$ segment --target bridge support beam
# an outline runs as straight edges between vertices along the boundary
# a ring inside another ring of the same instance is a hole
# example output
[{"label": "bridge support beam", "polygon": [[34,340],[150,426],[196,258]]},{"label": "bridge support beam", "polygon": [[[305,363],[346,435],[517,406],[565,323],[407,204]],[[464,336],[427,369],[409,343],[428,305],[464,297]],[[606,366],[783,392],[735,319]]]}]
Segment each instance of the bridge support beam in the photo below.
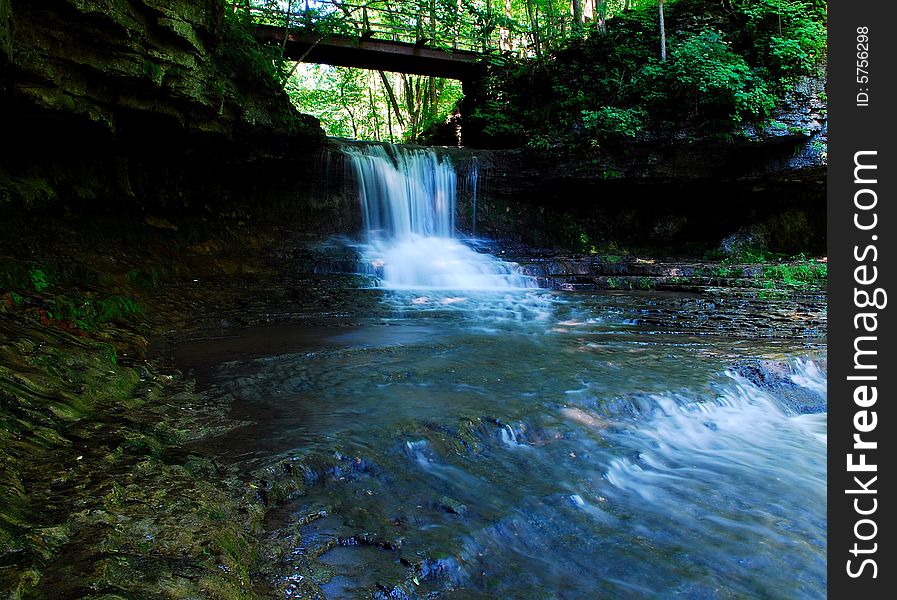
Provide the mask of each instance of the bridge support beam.
[{"label": "bridge support beam", "polygon": [[474,52],[459,50],[450,51],[402,42],[338,36],[324,36],[302,33],[289,33],[284,44],[284,27],[260,25],[256,29],[255,38],[264,43],[275,43],[284,47],[284,54],[288,59],[314,63],[425,75],[464,80],[478,77],[481,70],[480,55]]}]

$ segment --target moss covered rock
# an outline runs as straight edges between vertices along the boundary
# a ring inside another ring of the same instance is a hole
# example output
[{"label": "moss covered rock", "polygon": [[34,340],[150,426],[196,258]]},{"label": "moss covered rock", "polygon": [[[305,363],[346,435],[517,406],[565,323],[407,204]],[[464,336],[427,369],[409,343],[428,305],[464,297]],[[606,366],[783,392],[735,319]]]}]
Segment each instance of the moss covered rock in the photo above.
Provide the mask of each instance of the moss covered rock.
[{"label": "moss covered rock", "polygon": [[12,37],[10,29],[11,13],[10,0],[0,0],[0,67],[9,61],[12,53]]},{"label": "moss covered rock", "polygon": [[0,5],[0,47],[16,47],[6,79],[8,92],[27,103],[57,113],[75,115],[114,132],[128,113],[144,114],[173,120],[185,128],[231,135],[242,126],[281,127],[289,121],[313,138],[322,136],[315,120],[293,111],[282,91],[265,79],[264,74],[235,69],[230,56],[257,52],[253,40],[235,34],[220,0],[143,0],[136,2],[57,0],[39,3],[3,1]]}]

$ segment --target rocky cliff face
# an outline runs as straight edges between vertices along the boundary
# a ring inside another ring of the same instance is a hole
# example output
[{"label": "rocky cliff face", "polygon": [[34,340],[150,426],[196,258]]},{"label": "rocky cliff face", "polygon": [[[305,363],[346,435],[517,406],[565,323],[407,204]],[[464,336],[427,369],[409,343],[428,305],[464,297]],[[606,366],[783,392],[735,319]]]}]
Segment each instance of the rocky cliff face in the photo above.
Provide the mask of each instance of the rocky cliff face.
[{"label": "rocky cliff face", "polygon": [[310,198],[308,182],[325,138],[317,120],[296,111],[272,75],[273,65],[238,19],[227,13],[222,0],[0,0],[0,129],[4,137],[0,153],[0,205],[17,212],[88,210],[134,211],[147,214],[168,214],[184,211],[205,214],[237,214],[242,220],[265,213],[273,204],[301,210],[311,229],[322,223],[338,230],[343,226],[340,206],[315,206],[326,201]]},{"label": "rocky cliff face", "polygon": [[12,43],[10,27],[10,11],[9,0],[0,0],[0,68],[8,62],[12,52]]},{"label": "rocky cliff face", "polygon": [[245,127],[278,128],[291,120],[311,133],[317,128],[314,119],[293,113],[284,94],[266,88],[266,82],[252,73],[228,71],[241,66],[239,54],[248,50],[234,45],[247,41],[233,38],[232,26],[226,22],[224,4],[219,0],[128,0],[50,0],[43,2],[4,0],[8,38],[11,42],[10,65],[4,92],[44,110],[78,117],[113,132],[123,121],[141,114],[157,119],[169,119],[187,130],[232,134]]},{"label": "rocky cliff face", "polygon": [[[571,152],[564,147],[542,152],[529,149],[486,151],[477,154],[482,174],[477,211],[477,233],[538,245],[563,247],[586,252],[612,244],[680,249],[690,243],[703,252],[728,235],[755,224],[768,230],[769,250],[787,253],[825,251],[825,223],[827,156],[827,121],[823,80],[809,78],[798,84],[773,117],[761,125],[747,126],[735,135],[708,139],[688,130],[666,139],[652,139]],[[473,206],[463,201],[458,221],[469,231],[473,226]]]}]

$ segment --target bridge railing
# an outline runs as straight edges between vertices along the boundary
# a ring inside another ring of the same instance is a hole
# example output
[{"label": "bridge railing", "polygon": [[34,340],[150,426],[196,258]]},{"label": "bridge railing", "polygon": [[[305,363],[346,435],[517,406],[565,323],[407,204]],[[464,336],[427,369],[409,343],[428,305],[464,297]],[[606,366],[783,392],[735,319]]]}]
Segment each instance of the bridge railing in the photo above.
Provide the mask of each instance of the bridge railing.
[{"label": "bridge railing", "polygon": [[256,23],[270,25],[325,35],[342,35],[368,39],[396,41],[449,50],[461,50],[485,52],[497,46],[498,34],[485,25],[479,17],[462,10],[462,0],[421,0],[415,5],[394,6],[389,0],[236,0],[233,10],[247,10]]}]

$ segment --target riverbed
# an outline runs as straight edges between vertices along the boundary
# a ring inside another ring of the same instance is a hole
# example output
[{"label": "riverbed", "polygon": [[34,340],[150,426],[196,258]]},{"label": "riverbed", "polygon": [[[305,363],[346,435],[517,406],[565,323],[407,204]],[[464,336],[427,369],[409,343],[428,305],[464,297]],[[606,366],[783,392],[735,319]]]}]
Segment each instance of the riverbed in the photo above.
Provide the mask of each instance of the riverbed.
[{"label": "riverbed", "polygon": [[[825,590],[825,346],[820,330],[798,339],[692,331],[685,324],[711,316],[694,295],[654,293],[569,293],[529,290],[494,292],[406,291],[358,289],[361,307],[351,318],[317,319],[286,327],[249,329],[187,342],[178,349],[179,362],[205,385],[213,385],[235,397],[232,417],[245,425],[199,448],[247,473],[292,463],[305,484],[268,519],[271,537],[294,529],[301,533],[281,582],[289,596],[289,577],[312,578],[329,598],[366,597],[378,593],[424,594],[437,591],[464,598],[819,597]],[[657,325],[651,317],[659,311],[673,311],[683,324]]]}]

